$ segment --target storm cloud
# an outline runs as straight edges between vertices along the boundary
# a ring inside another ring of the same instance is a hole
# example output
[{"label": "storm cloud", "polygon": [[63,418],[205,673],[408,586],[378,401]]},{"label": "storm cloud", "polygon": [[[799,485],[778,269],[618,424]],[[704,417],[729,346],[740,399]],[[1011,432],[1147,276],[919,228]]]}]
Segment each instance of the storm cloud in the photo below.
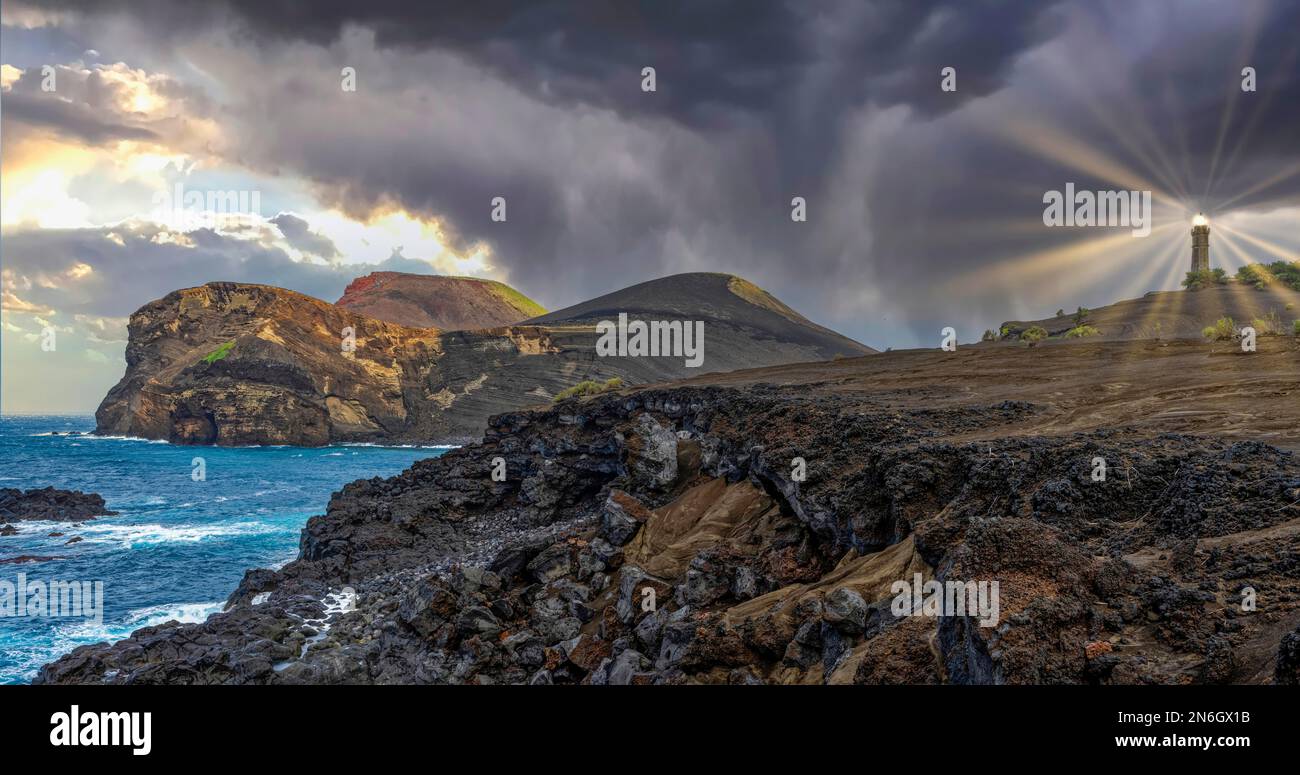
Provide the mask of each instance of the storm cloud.
[{"label": "storm cloud", "polygon": [[[1113,301],[1140,282],[1176,284],[1184,253],[1156,267],[1164,242],[1054,271],[1017,272],[1015,259],[1067,244],[1080,234],[1041,226],[1042,194],[1070,182],[1086,188],[1152,188],[1159,192],[1157,223],[1173,226],[1199,208],[1214,216],[1271,212],[1297,205],[1296,142],[1300,96],[1294,36],[1300,17],[1296,4],[1180,2],[915,2],[477,3],[446,5],[380,2],[52,2],[62,28],[103,50],[144,50],[151,66],[198,71],[221,102],[222,154],[252,170],[307,180],[322,203],[361,219],[395,207],[439,221],[458,250],[485,243],[518,288],[552,308],[669,272],[705,270],[743,274],[818,321],[875,346],[932,345],[942,325],[956,325],[967,342],[1003,319]],[[808,222],[792,223],[789,204],[796,195],[808,200]],[[490,220],[491,200],[500,195],[509,203],[506,223]],[[1239,89],[1244,66],[1257,68],[1259,91]],[[340,90],[342,67],[357,68],[357,91]],[[943,67],[957,69],[957,92],[939,89]],[[658,91],[640,89],[645,66],[656,68]],[[173,285],[221,277],[187,271]]]}]

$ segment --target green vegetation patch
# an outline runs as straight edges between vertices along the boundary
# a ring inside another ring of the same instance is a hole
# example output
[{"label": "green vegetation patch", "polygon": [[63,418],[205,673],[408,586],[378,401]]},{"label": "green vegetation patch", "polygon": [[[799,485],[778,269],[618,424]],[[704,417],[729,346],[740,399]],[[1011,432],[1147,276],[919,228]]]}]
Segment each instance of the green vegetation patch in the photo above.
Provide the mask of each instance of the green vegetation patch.
[{"label": "green vegetation patch", "polygon": [[1187,290],[1199,290],[1208,287],[1227,284],[1227,273],[1221,268],[1216,268],[1208,271],[1187,272],[1182,284]]},{"label": "green vegetation patch", "polygon": [[493,294],[519,311],[528,318],[536,317],[546,314],[546,309],[511,286],[497,282],[491,282],[489,286]]},{"label": "green vegetation patch", "polygon": [[1208,326],[1203,329],[1202,333],[1204,337],[1213,341],[1229,341],[1235,339],[1237,332],[1235,321],[1230,317],[1225,316],[1218,319],[1214,325]]},{"label": "green vegetation patch", "polygon": [[1274,310],[1269,310],[1271,311],[1262,317],[1257,317],[1252,320],[1252,326],[1258,335],[1282,335],[1286,333],[1285,326],[1280,315]]},{"label": "green vegetation patch", "polygon": [[1046,330],[1040,326],[1031,326],[1020,333],[1020,340],[1027,342],[1037,342],[1047,338],[1049,334]]},{"label": "green vegetation patch", "polygon": [[1096,327],[1084,324],[1076,326],[1065,333],[1065,338],[1081,338],[1101,335],[1101,332]]},{"label": "green vegetation patch", "polygon": [[224,358],[228,355],[235,345],[235,341],[232,340],[223,344],[215,350],[200,360],[209,365]]},{"label": "green vegetation patch", "polygon": [[561,391],[554,396],[554,401],[558,402],[569,398],[595,395],[620,389],[623,385],[622,378],[614,377],[602,382],[590,380],[586,380]]},{"label": "green vegetation patch", "polygon": [[1235,275],[1239,283],[1250,285],[1261,290],[1265,289],[1270,285],[1277,283],[1296,291],[1300,291],[1300,262],[1289,262],[1281,260],[1267,264],[1253,263],[1240,267]]}]

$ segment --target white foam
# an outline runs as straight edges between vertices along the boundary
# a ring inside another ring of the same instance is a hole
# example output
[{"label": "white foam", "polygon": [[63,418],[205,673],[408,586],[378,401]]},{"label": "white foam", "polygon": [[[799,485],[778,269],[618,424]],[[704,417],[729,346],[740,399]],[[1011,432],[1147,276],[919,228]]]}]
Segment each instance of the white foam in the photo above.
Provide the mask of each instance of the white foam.
[{"label": "white foam", "polygon": [[153,626],[174,620],[183,623],[201,623],[213,614],[222,611],[224,602],[204,602],[202,603],[174,603],[151,606],[132,610],[128,613],[125,624],[138,628],[144,626]]},{"label": "white foam", "polygon": [[162,439],[150,439],[138,437],[121,435],[109,435],[83,434],[78,438],[94,440],[140,442],[152,444],[169,444],[169,441]]},{"label": "white foam", "polygon": [[222,523],[207,525],[163,525],[154,523],[132,525],[103,523],[83,526],[81,530],[87,542],[98,543],[110,542],[119,544],[128,549],[140,544],[147,545],[174,543],[192,543],[215,538],[267,534],[281,530],[264,522],[251,521],[232,523]]}]

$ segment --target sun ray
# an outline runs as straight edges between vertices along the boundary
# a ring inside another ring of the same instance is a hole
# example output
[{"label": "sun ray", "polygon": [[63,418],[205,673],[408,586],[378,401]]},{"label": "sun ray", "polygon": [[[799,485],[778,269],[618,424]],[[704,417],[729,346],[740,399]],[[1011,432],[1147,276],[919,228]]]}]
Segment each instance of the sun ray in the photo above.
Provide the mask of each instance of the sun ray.
[{"label": "sun ray", "polygon": [[[1226,104],[1222,114],[1205,186],[1204,198],[1208,200],[1215,181],[1216,172],[1229,127],[1235,114],[1237,101],[1242,93],[1239,83],[1234,75],[1229,82]],[[1252,5],[1248,7],[1252,12],[1243,30],[1241,44],[1236,61],[1246,62],[1251,60],[1265,16],[1258,5]]]},{"label": "sun ray", "polygon": [[[959,275],[949,280],[945,287],[956,293],[976,293],[1000,286],[1026,285],[1047,276],[1069,273],[1072,282],[1084,285],[1113,271],[1115,261],[1125,260],[1129,253],[1147,249],[1146,240],[1133,237],[1127,229],[1084,240],[1075,240],[1063,245],[1034,251],[1004,260],[995,265]],[[1151,234],[1159,234],[1173,227],[1174,223],[1170,222],[1153,228]]]},{"label": "sun ray", "polygon": [[1174,259],[1180,248],[1186,244],[1180,234],[1170,234],[1164,242],[1162,247],[1157,249],[1152,259],[1145,262],[1145,270],[1138,274],[1129,282],[1128,291],[1139,295],[1151,290],[1161,290],[1163,286],[1152,287],[1149,282],[1163,269],[1168,275],[1168,268],[1171,264],[1176,267],[1177,263]]},{"label": "sun ray", "polygon": [[[1180,199],[1190,199],[1189,193],[1181,183],[1176,170],[1165,150],[1166,143],[1159,137],[1147,112],[1145,103],[1123,88],[1109,96],[1105,103],[1096,98],[1095,90],[1086,88],[1082,85],[1094,83],[1097,79],[1082,79],[1082,70],[1070,69],[1065,72],[1063,80],[1073,86],[1081,104],[1108,130],[1112,138],[1126,149],[1169,190]],[[1095,28],[1093,39],[1097,46],[1105,47],[1110,56],[1098,57],[1098,66],[1104,67],[1111,62],[1122,62],[1125,58],[1101,28]],[[1106,80],[1115,83],[1127,83],[1124,73],[1112,72],[1114,77]],[[1115,115],[1108,106],[1117,105],[1119,115]]]},{"label": "sun ray", "polygon": [[1296,161],[1275,173],[1240,192],[1228,199],[1216,203],[1216,209],[1221,210],[1243,198],[1267,189],[1300,174],[1300,161]]},{"label": "sun ray", "polygon": [[1269,257],[1269,261],[1281,259],[1294,262],[1300,260],[1300,254],[1275,243],[1233,228],[1221,222],[1218,227],[1235,236],[1275,254]]},{"label": "sun ray", "polygon": [[[1216,235],[1218,244],[1227,248],[1229,254],[1237,260],[1233,262],[1224,261],[1221,257],[1220,264],[1229,264],[1224,267],[1231,275],[1237,269],[1251,263],[1255,263],[1251,256],[1232,238],[1227,230],[1223,229]],[[1220,251],[1220,256],[1224,255]]]},{"label": "sun ray", "polygon": [[[1224,165],[1222,177],[1226,177],[1235,167],[1236,160],[1241,151],[1253,137],[1255,128],[1271,104],[1274,98],[1281,88],[1284,79],[1271,79],[1270,85],[1260,97],[1255,108],[1251,113],[1245,125],[1237,135],[1237,139]],[[1283,57],[1281,71],[1288,72],[1294,68],[1297,57],[1300,53],[1300,43],[1290,49],[1287,55]]]},{"label": "sun ray", "polygon": [[999,121],[996,125],[984,125],[985,130],[1010,140],[1020,148],[1033,153],[1039,157],[1087,174],[1127,190],[1152,191],[1153,200],[1185,209],[1184,201],[1165,191],[1143,176],[1062,130],[1025,117],[1015,117]]}]

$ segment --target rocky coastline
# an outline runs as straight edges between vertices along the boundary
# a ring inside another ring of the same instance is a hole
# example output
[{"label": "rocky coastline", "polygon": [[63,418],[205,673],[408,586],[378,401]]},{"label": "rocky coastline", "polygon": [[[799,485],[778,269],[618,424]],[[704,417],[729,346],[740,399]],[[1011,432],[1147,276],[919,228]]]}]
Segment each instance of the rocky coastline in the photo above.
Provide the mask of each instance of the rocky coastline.
[{"label": "rocky coastline", "polygon": [[[351,482],[303,529],[298,559],[279,570],[249,570],[223,611],[200,624],[169,623],[139,630],[121,642],[82,647],[41,669],[35,683],[521,683],[644,684],[681,683],[1296,683],[1300,676],[1300,464],[1291,452],[1256,442],[1113,427],[1048,436],[1022,433],[1050,410],[1041,404],[1017,400],[909,410],[868,395],[836,395],[758,383],[747,387],[672,387],[560,402],[551,409],[495,415],[483,441],[418,463],[397,477]],[[933,616],[897,609],[896,583],[909,580],[999,583],[997,623],[985,627],[978,613]],[[1114,461],[1105,482],[1094,480],[1096,458]],[[1258,594],[1259,607],[1247,610],[1243,598]]]}]

